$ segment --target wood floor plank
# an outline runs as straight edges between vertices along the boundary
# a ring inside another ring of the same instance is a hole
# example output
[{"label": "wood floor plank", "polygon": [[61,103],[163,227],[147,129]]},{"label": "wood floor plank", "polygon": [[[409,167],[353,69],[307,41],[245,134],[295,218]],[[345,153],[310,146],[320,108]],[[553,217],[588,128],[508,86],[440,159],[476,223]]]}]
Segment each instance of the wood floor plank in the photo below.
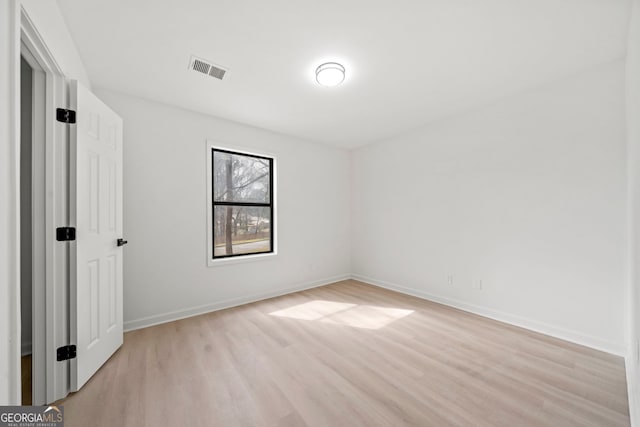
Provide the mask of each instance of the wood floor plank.
[{"label": "wood floor plank", "polygon": [[629,419],[624,362],[622,358],[424,300],[349,280],[318,288],[127,333],[123,346],[81,390],[63,401],[67,426],[105,425],[140,426],[164,425],[229,426],[629,426]]}]

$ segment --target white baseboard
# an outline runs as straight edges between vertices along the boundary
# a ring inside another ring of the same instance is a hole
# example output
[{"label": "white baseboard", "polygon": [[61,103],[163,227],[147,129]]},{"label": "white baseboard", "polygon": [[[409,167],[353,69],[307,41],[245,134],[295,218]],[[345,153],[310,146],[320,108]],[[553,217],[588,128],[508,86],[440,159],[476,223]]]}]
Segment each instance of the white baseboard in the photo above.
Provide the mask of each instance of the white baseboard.
[{"label": "white baseboard", "polygon": [[369,284],[427,300],[449,306],[499,321],[578,344],[624,357],[626,353],[624,346],[578,332],[556,327],[552,325],[504,312],[463,302],[445,297],[435,295],[419,290],[357,274],[338,276],[301,284],[293,287],[283,288],[264,293],[235,298],[194,307],[141,318],[124,322],[124,331],[130,331],[186,318],[292,293],[333,283],[351,278]]},{"label": "white baseboard", "polygon": [[303,283],[293,287],[283,288],[264,293],[235,298],[194,307],[141,318],[124,322],[124,331],[126,332],[147,327],[165,323],[233,307],[275,297],[297,292],[322,286],[351,278],[352,277],[348,274],[310,282]]},{"label": "white baseboard", "polygon": [[445,297],[434,295],[423,291],[368,277],[357,274],[352,274],[352,279],[376,286],[427,300],[449,306],[512,325],[581,345],[623,357],[627,354],[624,345],[611,342],[577,332],[557,327],[530,319],[492,309],[471,304]]}]

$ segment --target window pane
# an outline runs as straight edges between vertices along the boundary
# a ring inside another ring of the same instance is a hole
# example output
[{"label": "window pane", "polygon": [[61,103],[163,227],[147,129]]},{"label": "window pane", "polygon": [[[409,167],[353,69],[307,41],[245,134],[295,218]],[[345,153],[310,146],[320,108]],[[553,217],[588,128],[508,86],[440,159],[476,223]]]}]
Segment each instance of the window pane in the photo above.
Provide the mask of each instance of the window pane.
[{"label": "window pane", "polygon": [[214,151],[213,163],[214,183],[214,201],[265,203],[270,203],[270,163],[268,159],[257,158],[249,156]]},{"label": "window pane", "polygon": [[255,253],[271,252],[271,220],[269,207],[223,206],[214,206],[214,256],[222,256]]}]

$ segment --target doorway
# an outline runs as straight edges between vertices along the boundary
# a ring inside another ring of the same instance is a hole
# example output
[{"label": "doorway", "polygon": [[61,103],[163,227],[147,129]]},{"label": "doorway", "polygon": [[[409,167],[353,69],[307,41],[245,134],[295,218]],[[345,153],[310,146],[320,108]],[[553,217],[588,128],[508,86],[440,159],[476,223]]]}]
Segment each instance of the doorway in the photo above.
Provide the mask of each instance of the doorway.
[{"label": "doorway", "polygon": [[28,47],[23,44],[21,48],[20,69],[20,144],[19,154],[20,172],[19,178],[20,202],[20,297],[21,343],[21,397],[23,405],[40,405],[47,403],[46,338],[46,329],[47,325],[45,309],[46,293],[46,222],[45,201],[46,97],[46,75],[42,67]]},{"label": "doorway", "polygon": [[33,86],[33,69],[22,55],[21,57],[20,72],[21,83],[20,90],[20,136],[20,210],[21,214],[20,231],[20,280],[21,292],[20,297],[21,327],[21,361],[22,405],[32,405],[32,370],[33,336],[32,323],[33,312],[32,308],[33,302],[32,294],[33,284],[33,259],[32,255],[33,247],[33,218],[32,201],[33,197],[32,186],[33,140],[32,136]]}]

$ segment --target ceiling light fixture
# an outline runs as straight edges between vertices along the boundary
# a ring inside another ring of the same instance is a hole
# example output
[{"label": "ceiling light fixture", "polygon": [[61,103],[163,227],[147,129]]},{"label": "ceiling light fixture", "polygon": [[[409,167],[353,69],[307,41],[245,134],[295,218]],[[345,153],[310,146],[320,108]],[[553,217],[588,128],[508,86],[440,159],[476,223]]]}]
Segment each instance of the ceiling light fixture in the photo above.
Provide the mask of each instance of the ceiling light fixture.
[{"label": "ceiling light fixture", "polygon": [[341,64],[333,62],[328,62],[321,65],[317,67],[316,72],[316,80],[320,85],[330,87],[336,86],[340,84],[344,81],[345,77],[345,68]]}]

